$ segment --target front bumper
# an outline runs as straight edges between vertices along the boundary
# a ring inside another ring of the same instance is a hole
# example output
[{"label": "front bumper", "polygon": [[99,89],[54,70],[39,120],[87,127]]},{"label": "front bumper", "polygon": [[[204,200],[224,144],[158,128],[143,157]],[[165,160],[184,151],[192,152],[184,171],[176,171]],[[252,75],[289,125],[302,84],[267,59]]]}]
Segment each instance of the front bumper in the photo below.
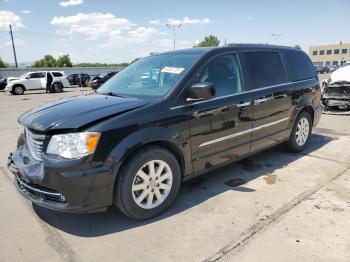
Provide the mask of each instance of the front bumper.
[{"label": "front bumper", "polygon": [[15,176],[15,186],[20,194],[35,204],[49,209],[58,211],[78,213],[97,212],[106,210],[108,206],[113,203],[113,194],[115,177],[112,171],[112,165],[109,166],[101,163],[95,164],[89,159],[66,160],[56,156],[43,156],[43,160],[39,162],[31,158],[31,156],[28,152],[26,145],[22,145],[8,157],[8,168]]},{"label": "front bumper", "polygon": [[13,85],[12,84],[10,85],[6,85],[5,89],[3,90],[6,92],[10,92],[12,89]]}]

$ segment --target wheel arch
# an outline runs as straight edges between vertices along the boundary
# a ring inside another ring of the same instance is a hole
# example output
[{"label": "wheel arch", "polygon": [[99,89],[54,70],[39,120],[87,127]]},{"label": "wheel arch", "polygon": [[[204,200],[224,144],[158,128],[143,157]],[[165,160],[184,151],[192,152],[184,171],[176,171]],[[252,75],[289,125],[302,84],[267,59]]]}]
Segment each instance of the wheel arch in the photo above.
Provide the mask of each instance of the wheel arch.
[{"label": "wheel arch", "polygon": [[301,113],[305,111],[309,113],[314,124],[315,118],[315,112],[312,101],[310,97],[304,97],[302,100],[301,99],[297,105],[296,111],[294,119],[293,123]]},{"label": "wheel arch", "polygon": [[125,138],[117,144],[108,157],[114,162],[114,169],[113,171],[117,179],[119,172],[123,165],[133,154],[142,149],[148,146],[158,146],[164,148],[173,154],[176,158],[180,166],[182,178],[186,174],[192,171],[192,165],[189,164],[191,155],[190,146],[189,144],[183,136],[174,130],[169,129],[164,127],[152,127],[136,131]]}]

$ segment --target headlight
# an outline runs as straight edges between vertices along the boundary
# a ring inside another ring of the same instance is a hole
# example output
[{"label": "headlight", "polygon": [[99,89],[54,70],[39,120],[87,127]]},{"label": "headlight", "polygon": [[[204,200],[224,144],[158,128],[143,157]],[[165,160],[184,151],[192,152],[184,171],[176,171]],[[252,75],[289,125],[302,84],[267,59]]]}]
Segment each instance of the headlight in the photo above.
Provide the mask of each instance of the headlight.
[{"label": "headlight", "polygon": [[100,137],[100,133],[94,132],[85,132],[83,133],[74,133],[58,135],[53,135],[50,140],[46,153],[59,155],[65,158],[71,159],[75,158],[79,158],[90,154],[94,152],[97,146]]}]

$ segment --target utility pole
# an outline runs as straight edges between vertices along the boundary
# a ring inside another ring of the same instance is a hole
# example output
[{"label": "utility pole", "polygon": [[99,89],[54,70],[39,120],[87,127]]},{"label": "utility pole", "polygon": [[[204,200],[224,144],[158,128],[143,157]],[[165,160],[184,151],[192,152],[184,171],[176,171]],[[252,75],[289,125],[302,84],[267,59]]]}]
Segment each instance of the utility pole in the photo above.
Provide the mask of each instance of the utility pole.
[{"label": "utility pole", "polygon": [[12,44],[12,45],[14,56],[16,68],[18,68],[18,66],[16,54],[14,42],[13,37],[12,29],[11,24],[9,25],[10,31],[11,32],[9,32],[11,36]]},{"label": "utility pole", "polygon": [[167,27],[173,30],[173,47],[175,51],[175,45],[176,37],[175,30],[176,28],[180,28],[182,25],[181,23],[177,24],[173,24],[170,23],[166,24]]}]

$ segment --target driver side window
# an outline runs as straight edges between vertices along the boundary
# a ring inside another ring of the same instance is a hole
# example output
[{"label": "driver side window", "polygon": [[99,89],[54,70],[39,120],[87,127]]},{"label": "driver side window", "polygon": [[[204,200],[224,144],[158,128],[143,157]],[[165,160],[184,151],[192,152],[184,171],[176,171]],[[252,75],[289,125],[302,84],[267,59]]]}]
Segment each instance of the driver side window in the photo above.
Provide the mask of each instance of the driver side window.
[{"label": "driver side window", "polygon": [[33,73],[29,75],[28,78],[32,79],[36,79],[41,78],[41,73]]},{"label": "driver side window", "polygon": [[225,55],[222,55],[214,58],[206,65],[201,70],[196,76],[196,81],[194,82],[200,83],[205,82],[209,82],[214,84],[216,88],[216,97],[220,97],[234,94],[239,93],[243,91],[242,84],[242,78],[237,58],[235,54],[229,54]]}]

